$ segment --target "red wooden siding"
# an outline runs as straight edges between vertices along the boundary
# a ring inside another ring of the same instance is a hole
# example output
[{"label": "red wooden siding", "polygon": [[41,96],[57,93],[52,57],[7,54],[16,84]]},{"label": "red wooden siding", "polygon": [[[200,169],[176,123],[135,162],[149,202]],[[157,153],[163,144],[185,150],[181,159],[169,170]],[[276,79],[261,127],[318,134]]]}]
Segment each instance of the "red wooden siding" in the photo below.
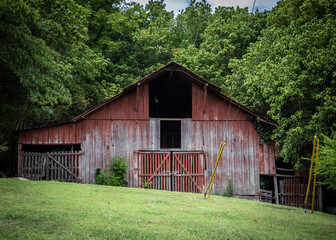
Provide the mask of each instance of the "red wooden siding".
[{"label": "red wooden siding", "polygon": [[19,144],[35,144],[46,145],[69,144],[81,144],[81,122],[75,123],[68,123],[57,125],[47,127],[39,128],[23,131],[19,134]]},{"label": "red wooden siding", "polygon": [[[215,94],[208,90],[205,103],[205,113],[203,113],[203,108],[204,100],[203,102],[204,94],[204,90],[199,86],[193,83],[192,88],[192,101],[193,105],[192,114],[192,120],[209,120],[213,121],[222,120],[246,120],[246,114],[241,111],[237,111],[237,107],[233,104],[230,105],[226,100],[222,99]],[[228,109],[230,111],[228,114]]]},{"label": "red wooden siding", "polygon": [[118,120],[132,120],[130,119],[136,120],[136,119],[140,120],[149,119],[149,114],[148,83],[145,83],[139,86],[138,99],[139,100],[138,105],[138,110],[137,107],[137,91],[138,90],[134,89],[127,94],[122,96],[117,99],[117,101],[113,101],[107,104],[85,117],[87,119],[98,119],[107,120],[111,119]]}]

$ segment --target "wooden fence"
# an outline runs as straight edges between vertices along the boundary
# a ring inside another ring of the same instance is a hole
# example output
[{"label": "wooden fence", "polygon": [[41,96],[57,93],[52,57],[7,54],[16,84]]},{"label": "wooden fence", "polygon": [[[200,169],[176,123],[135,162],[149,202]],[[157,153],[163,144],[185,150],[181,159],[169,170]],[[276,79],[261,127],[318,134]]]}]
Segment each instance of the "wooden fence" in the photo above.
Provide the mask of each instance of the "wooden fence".
[{"label": "wooden fence", "polygon": [[21,160],[19,163],[19,176],[21,176],[31,180],[52,180],[70,182],[82,182],[82,179],[80,179],[80,156],[84,153],[75,151],[71,152],[62,151],[60,152],[36,153],[30,152],[21,152]]},{"label": "wooden fence", "polygon": [[[299,207],[304,207],[304,202],[306,194],[307,188],[307,184],[305,181],[305,179],[301,179],[304,183],[300,183],[300,178],[295,178],[291,179],[287,179],[281,180],[279,182],[279,189],[280,191],[279,196],[280,200],[280,204],[285,205]],[[314,210],[319,210],[319,191],[316,189],[314,205]],[[310,209],[312,205],[312,187],[311,185],[311,190],[309,196],[308,194],[307,209]]]},{"label": "wooden fence", "polygon": [[272,203],[273,199],[273,191],[262,189],[260,189],[259,200],[260,201],[265,202]]}]

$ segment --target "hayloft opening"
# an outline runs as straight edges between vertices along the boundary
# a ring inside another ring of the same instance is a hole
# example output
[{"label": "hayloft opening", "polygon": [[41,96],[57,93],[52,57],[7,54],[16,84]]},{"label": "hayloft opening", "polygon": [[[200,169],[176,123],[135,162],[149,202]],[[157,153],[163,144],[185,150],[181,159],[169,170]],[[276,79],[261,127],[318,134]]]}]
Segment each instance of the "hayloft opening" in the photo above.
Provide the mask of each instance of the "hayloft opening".
[{"label": "hayloft opening", "polygon": [[149,82],[149,117],[154,118],[192,118],[192,87],[190,82],[183,79],[179,77],[177,73],[172,72],[168,72],[155,79]]},{"label": "hayloft opening", "polygon": [[80,144],[76,144],[54,145],[37,145],[29,144],[25,144],[23,145],[22,146],[22,151],[25,152],[45,153],[48,152],[54,152],[67,151],[65,152],[74,151],[81,151],[81,146]]},{"label": "hayloft opening", "polygon": [[160,123],[160,147],[163,148],[181,148],[181,121],[171,121],[161,120]]}]

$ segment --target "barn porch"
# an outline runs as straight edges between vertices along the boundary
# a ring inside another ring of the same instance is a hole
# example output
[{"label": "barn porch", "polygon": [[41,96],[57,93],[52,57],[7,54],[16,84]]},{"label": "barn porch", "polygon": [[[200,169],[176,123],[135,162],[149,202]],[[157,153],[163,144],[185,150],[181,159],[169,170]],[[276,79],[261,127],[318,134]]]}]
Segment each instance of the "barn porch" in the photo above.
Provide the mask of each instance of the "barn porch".
[{"label": "barn porch", "polygon": [[135,181],[137,181],[136,186],[154,189],[163,190],[184,192],[203,193],[206,182],[206,168],[207,170],[206,152],[202,151],[182,151],[175,150],[171,151],[135,151],[137,165],[134,169],[136,173]]}]

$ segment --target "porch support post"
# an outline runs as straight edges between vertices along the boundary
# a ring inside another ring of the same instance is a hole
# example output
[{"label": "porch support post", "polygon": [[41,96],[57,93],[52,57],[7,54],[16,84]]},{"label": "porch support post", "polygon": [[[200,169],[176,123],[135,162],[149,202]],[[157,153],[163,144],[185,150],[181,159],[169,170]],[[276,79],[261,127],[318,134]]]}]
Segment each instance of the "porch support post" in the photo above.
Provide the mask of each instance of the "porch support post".
[{"label": "porch support post", "polygon": [[279,204],[279,196],[278,189],[277,176],[274,176],[274,186],[275,198],[276,204]]},{"label": "porch support post", "polygon": [[22,177],[22,171],[23,163],[22,148],[22,144],[18,144],[18,163],[17,167],[18,167],[17,171],[17,175],[18,177]]}]

